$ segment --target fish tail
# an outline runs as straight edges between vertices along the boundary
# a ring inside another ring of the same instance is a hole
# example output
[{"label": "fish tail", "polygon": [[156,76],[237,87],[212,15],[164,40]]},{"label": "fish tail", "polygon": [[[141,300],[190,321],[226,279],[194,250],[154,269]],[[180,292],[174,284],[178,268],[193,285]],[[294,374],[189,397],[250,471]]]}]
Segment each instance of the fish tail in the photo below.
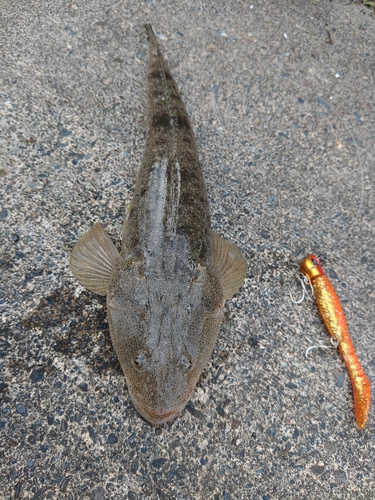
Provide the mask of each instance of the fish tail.
[{"label": "fish tail", "polygon": [[146,29],[149,36],[155,36],[155,33],[153,29],[151,24],[149,23],[145,23],[144,26],[145,30]]},{"label": "fish tail", "polygon": [[147,32],[149,39],[151,51],[149,52],[155,55],[159,52],[159,48],[157,40],[156,34],[151,24],[145,22],[144,26]]}]

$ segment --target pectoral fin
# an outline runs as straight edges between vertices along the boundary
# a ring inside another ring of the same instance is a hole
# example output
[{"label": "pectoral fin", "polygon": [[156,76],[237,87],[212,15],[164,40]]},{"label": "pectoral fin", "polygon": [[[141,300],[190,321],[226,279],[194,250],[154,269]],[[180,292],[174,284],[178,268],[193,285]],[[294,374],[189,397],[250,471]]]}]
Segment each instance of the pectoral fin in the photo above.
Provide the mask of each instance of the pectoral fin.
[{"label": "pectoral fin", "polygon": [[108,286],[120,256],[115,246],[109,236],[102,228],[100,224],[97,223],[79,239],[72,251],[70,259],[70,267],[72,272],[82,286],[100,295],[107,295]]},{"label": "pectoral fin", "polygon": [[229,299],[237,292],[242,285],[247,271],[247,261],[236,245],[224,239],[215,232],[212,232],[213,253],[214,259],[214,267],[223,289],[224,299]]}]

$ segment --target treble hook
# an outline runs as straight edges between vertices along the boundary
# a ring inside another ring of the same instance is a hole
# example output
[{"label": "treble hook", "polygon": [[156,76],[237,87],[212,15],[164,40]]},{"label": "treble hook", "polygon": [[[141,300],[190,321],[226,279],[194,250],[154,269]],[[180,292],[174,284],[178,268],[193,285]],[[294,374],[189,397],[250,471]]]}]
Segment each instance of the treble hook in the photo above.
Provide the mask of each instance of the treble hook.
[{"label": "treble hook", "polygon": [[[336,349],[338,346],[339,344],[340,343],[332,338],[330,339],[332,346],[321,344],[311,346],[307,349],[305,353],[305,357],[308,358],[308,355],[311,350],[320,348],[323,349]],[[312,343],[312,339],[311,341],[308,337],[305,337],[308,342]]]},{"label": "treble hook", "polygon": [[302,296],[298,301],[294,300],[291,292],[289,289],[289,294],[292,302],[295,304],[299,304],[303,302],[306,297],[310,300],[312,301],[313,300],[309,295],[307,290],[306,285],[309,285],[311,290],[312,295],[314,298],[314,290],[310,280],[304,275],[301,276],[303,277],[298,278],[300,282],[302,290]]}]

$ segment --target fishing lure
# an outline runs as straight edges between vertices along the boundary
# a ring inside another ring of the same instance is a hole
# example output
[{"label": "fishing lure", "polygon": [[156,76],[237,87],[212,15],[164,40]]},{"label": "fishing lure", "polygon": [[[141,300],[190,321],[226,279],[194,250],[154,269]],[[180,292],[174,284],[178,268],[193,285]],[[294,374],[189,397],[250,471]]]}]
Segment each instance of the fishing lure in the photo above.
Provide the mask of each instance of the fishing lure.
[{"label": "fishing lure", "polygon": [[[344,313],[339,299],[332,285],[324,272],[318,259],[315,255],[311,254],[302,260],[300,266],[300,270],[304,277],[304,282],[312,288],[320,315],[332,339],[334,344],[340,352],[349,373],[353,390],[355,416],[358,427],[362,429],[366,422],[369,410],[371,394],[370,383],[363,369],[355,352],[354,346],[349,334]],[[302,298],[298,303],[304,299],[306,291],[305,286]]]}]

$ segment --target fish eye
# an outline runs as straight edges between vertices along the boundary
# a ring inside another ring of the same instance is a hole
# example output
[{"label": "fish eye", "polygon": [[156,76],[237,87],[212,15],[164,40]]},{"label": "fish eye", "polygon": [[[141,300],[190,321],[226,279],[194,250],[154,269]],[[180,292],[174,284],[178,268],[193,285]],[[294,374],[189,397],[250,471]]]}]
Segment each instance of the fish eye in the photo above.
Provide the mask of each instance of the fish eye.
[{"label": "fish eye", "polygon": [[179,366],[182,371],[186,372],[191,368],[192,364],[190,360],[187,356],[183,355],[179,358]]},{"label": "fish eye", "polygon": [[314,265],[317,266],[318,264],[318,263],[317,259],[313,258],[311,259]]},{"label": "fish eye", "polygon": [[144,352],[140,352],[133,360],[133,364],[135,368],[139,371],[142,371],[147,369],[149,365],[149,357]]}]

